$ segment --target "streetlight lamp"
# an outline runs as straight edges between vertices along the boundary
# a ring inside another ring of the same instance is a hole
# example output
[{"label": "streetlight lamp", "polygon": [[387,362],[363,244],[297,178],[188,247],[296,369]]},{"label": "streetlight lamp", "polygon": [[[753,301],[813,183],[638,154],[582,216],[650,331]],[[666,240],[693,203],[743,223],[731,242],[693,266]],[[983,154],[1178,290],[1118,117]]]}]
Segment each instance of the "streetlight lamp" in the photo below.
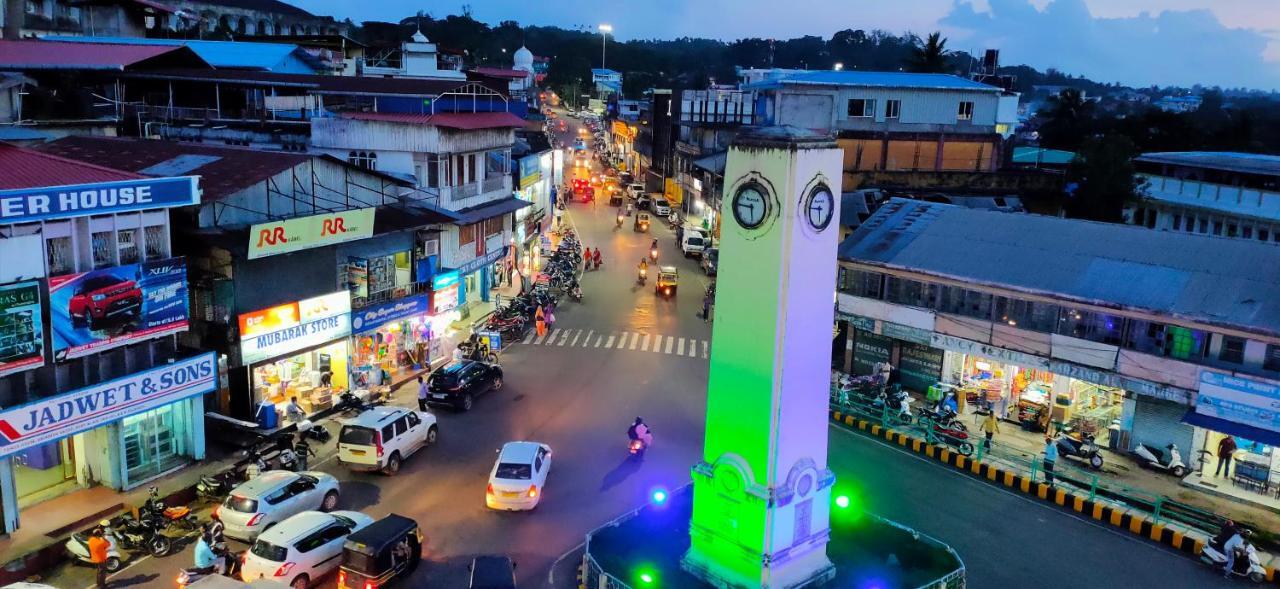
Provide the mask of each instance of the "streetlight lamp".
[{"label": "streetlight lamp", "polygon": [[598,26],[598,30],[602,32],[602,64],[601,69],[605,69],[606,46],[607,34],[613,31],[612,25],[606,24],[602,24]]},{"label": "streetlight lamp", "polygon": [[842,71],[844,66],[842,62],[836,62],[834,65],[834,70],[837,71]]}]

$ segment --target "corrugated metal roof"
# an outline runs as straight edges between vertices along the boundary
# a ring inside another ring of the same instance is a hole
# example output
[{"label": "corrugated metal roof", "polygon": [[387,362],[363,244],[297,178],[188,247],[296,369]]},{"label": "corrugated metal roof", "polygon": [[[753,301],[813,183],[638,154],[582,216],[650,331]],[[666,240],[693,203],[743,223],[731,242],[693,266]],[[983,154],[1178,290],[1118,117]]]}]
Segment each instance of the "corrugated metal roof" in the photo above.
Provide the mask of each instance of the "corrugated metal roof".
[{"label": "corrugated metal roof", "polygon": [[529,72],[522,70],[504,68],[488,67],[475,67],[470,72],[485,76],[514,79],[523,79],[529,75]]},{"label": "corrugated metal roof", "polygon": [[0,190],[18,189],[139,179],[144,176],[133,173],[109,168],[6,144],[0,142]]},{"label": "corrugated metal roof", "polygon": [[444,93],[461,89],[468,84],[477,84],[507,97],[507,90],[478,81],[389,78],[354,76],[314,75],[235,70],[169,69],[132,72],[125,77],[147,79],[164,79],[220,82],[259,86],[282,86],[306,88],[315,93],[327,94],[426,96],[438,96]]},{"label": "corrugated metal roof", "polygon": [[[99,162],[115,168],[141,173],[152,170],[184,169],[184,175],[201,175],[202,199],[207,202],[224,197],[306,162],[311,155],[227,147],[214,147],[190,143],[129,138],[68,136],[39,147],[41,151],[83,161]],[[191,165],[202,161],[206,162],[201,165]]]},{"label": "corrugated metal roof", "polygon": [[512,114],[505,112],[459,113],[420,114],[387,112],[371,113],[359,112],[341,113],[344,118],[363,120],[418,124],[466,130],[512,127],[518,128],[526,126],[524,120]]},{"label": "corrugated metal roof", "polygon": [[1280,248],[1256,242],[1027,214],[970,209],[928,202],[894,199],[881,208],[839,246],[840,259],[910,271],[1115,308],[1128,308],[1275,336],[1280,334]]},{"label": "corrugated metal roof", "polygon": [[212,66],[218,68],[235,68],[256,69],[270,71],[279,69],[294,52],[300,50],[296,45],[265,43],[171,39],[132,38],[118,37],[93,37],[49,36],[43,38],[50,41],[78,43],[96,43],[117,45],[160,46],[187,46]]},{"label": "corrugated metal roof", "polygon": [[209,65],[205,61],[189,49],[184,47],[61,42],[36,40],[1,40],[0,45],[0,68],[20,70],[60,69],[119,70],[164,56],[173,58],[170,65],[183,64],[196,67]]},{"label": "corrugated metal roof", "polygon": [[1143,154],[1134,159],[1143,162],[1195,167],[1271,176],[1280,176],[1280,155],[1273,155],[1233,152],[1156,152]]},{"label": "corrugated metal roof", "polygon": [[1012,156],[1012,163],[1019,164],[1056,165],[1069,165],[1074,159],[1076,154],[1069,151],[1024,146],[1015,147]]},{"label": "corrugated metal roof", "polygon": [[590,72],[594,75],[620,75],[620,72],[611,69],[603,68],[592,68]]},{"label": "corrugated metal roof", "polygon": [[470,224],[512,212],[531,205],[531,202],[512,196],[469,208],[457,211],[459,217],[455,224]]},{"label": "corrugated metal roof", "polygon": [[1001,88],[985,84],[955,75],[897,72],[841,71],[816,70],[797,72],[782,72],[776,77],[743,86],[742,90],[776,88],[786,85],[841,86],[962,90],[993,92],[1003,92]]}]

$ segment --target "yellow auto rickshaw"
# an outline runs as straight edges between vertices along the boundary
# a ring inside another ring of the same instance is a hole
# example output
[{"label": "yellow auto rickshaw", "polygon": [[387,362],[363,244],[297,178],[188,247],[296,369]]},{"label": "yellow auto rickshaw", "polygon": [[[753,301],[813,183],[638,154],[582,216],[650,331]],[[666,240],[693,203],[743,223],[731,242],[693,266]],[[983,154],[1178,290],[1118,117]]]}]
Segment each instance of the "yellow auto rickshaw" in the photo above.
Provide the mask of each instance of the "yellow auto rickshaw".
[{"label": "yellow auto rickshaw", "polygon": [[633,230],[636,232],[648,232],[650,225],[650,215],[647,213],[641,212],[636,214],[633,226]]}]

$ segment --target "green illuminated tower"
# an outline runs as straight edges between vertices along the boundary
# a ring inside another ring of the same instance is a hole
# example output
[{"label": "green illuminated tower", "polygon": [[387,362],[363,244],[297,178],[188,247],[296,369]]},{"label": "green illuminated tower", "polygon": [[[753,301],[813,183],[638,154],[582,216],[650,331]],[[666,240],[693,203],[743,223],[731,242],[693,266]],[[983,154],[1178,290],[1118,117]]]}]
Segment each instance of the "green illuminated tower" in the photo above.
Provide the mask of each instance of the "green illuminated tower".
[{"label": "green illuminated tower", "polygon": [[742,132],[729,150],[722,203],[722,229],[708,395],[707,422],[703,460],[693,467],[694,505],[691,527],[692,546],[683,559],[684,569],[717,587],[782,589],[816,585],[835,576],[828,555],[830,492],[835,477],[827,467],[828,390],[839,222],[838,201],[843,156],[830,137],[788,127],[768,127]]}]

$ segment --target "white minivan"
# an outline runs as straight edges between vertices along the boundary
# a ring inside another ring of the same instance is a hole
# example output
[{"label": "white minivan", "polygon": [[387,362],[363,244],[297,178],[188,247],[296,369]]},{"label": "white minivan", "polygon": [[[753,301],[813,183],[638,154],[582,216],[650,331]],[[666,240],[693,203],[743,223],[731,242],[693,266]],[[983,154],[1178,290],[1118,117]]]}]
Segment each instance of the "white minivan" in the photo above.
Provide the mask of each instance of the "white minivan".
[{"label": "white minivan", "polygon": [[435,443],[438,437],[438,428],[434,414],[404,408],[383,406],[366,410],[358,416],[344,421],[338,440],[338,461],[352,470],[380,471],[392,476],[397,473],[403,460],[420,449]]}]

